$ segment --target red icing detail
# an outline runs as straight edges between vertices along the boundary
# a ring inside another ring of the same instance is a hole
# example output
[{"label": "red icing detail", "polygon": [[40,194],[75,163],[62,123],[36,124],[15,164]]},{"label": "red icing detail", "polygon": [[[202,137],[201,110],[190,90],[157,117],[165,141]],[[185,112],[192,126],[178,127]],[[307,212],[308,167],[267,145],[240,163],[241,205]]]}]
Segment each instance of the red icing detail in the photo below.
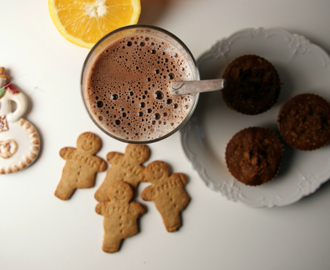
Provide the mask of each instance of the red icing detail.
[{"label": "red icing detail", "polygon": [[11,83],[6,83],[4,86],[5,89],[10,91],[11,94],[18,94],[21,92],[15,88]]}]

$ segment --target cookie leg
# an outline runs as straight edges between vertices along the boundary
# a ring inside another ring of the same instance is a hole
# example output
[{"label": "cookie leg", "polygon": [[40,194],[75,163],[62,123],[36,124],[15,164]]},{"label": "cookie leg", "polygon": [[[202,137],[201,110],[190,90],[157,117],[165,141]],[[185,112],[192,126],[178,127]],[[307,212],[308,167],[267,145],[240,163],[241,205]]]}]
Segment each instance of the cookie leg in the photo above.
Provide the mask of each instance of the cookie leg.
[{"label": "cookie leg", "polygon": [[123,238],[127,238],[133,236],[138,233],[138,229],[137,224],[133,224],[131,228],[128,230],[127,229],[127,233],[122,235]]},{"label": "cookie leg", "polygon": [[181,220],[181,218],[178,212],[177,214],[169,215],[165,217],[163,217],[164,224],[168,232],[173,232],[178,230],[182,225]]},{"label": "cookie leg", "polygon": [[107,200],[108,199],[107,192],[109,187],[109,183],[106,182],[109,182],[105,179],[104,181],[96,192],[95,191],[94,197],[98,202],[102,202]]},{"label": "cookie leg", "polygon": [[74,187],[73,187],[63,179],[61,179],[57,187],[54,195],[60,199],[63,200],[68,200],[72,195],[75,189]]},{"label": "cookie leg", "polygon": [[104,252],[111,253],[117,252],[119,249],[121,242],[122,239],[120,239],[117,237],[105,234],[102,249]]}]

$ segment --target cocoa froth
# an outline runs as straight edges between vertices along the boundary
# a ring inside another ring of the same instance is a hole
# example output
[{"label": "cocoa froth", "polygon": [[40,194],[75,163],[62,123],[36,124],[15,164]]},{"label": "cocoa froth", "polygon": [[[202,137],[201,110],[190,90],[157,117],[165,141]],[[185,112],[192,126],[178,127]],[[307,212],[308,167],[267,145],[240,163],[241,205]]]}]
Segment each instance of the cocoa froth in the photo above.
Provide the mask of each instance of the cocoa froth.
[{"label": "cocoa froth", "polygon": [[100,54],[91,67],[87,82],[87,97],[86,104],[93,118],[108,132],[121,139],[135,141],[146,141],[156,139],[169,133],[179,126],[189,113],[194,103],[194,96],[190,95],[184,96],[174,96],[170,95],[171,81],[191,80],[194,76],[191,68],[179,50],[164,40],[143,34],[129,36],[112,43]]}]

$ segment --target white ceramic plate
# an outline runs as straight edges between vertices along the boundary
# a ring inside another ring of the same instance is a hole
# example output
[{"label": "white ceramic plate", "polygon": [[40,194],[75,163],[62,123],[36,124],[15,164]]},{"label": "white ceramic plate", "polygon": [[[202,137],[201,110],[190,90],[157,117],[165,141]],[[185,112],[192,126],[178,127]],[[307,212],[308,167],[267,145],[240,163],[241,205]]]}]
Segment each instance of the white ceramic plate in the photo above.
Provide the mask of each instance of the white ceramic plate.
[{"label": "white ceramic plate", "polygon": [[251,126],[267,127],[278,133],[276,121],[280,107],[290,98],[297,94],[310,92],[318,94],[330,101],[330,59],[325,51],[302,36],[290,33],[282,29],[266,29],[261,28],[242,30],[225,39],[219,41],[207,52],[198,59],[198,63],[202,79],[219,78],[230,61],[239,56],[246,54],[255,54],[265,58],[274,64],[283,83],[278,101],[270,110],[259,115],[251,116],[243,115],[228,108],[222,99],[221,92],[215,92],[202,94],[195,112],[191,119],[181,131],[182,144],[185,152],[192,164],[208,187],[221,193],[230,200],[239,201],[254,207],[264,207],[283,206],[293,203],[317,190],[319,186],[330,178],[330,144],[316,151],[306,152],[295,150],[286,145],[282,165],[276,178],[270,182],[257,187],[246,186],[233,178],[227,169],[224,155],[226,145],[234,134],[244,128]]}]

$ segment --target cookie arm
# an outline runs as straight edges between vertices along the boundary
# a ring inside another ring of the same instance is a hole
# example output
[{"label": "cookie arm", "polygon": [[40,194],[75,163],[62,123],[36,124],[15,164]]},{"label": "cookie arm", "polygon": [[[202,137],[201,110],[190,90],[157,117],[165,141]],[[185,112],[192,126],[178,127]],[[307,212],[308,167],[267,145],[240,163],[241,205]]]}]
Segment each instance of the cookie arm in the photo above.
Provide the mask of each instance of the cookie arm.
[{"label": "cookie arm", "polygon": [[137,202],[131,202],[130,204],[130,208],[129,208],[132,215],[137,216],[137,217],[141,215],[145,214],[146,211],[144,206]]},{"label": "cookie arm", "polygon": [[120,158],[122,158],[124,155],[122,153],[116,152],[109,152],[106,157],[108,162],[111,164],[117,164]]},{"label": "cookie arm", "polygon": [[104,160],[100,158],[101,159],[101,163],[99,168],[99,172],[104,172],[107,168],[107,164]]},{"label": "cookie arm", "polygon": [[105,203],[98,203],[95,208],[96,213],[100,215],[104,215],[103,214],[105,207]]},{"label": "cookie arm", "polygon": [[169,177],[175,181],[179,181],[184,185],[188,184],[187,183],[187,178],[185,174],[181,173],[177,173],[173,174]]},{"label": "cookie arm", "polygon": [[65,147],[60,150],[59,154],[64,160],[68,160],[72,158],[76,151],[76,149],[71,147]]},{"label": "cookie arm", "polygon": [[106,170],[107,166],[107,164],[102,158],[96,157],[98,160],[99,164],[98,168],[98,172],[102,172]]},{"label": "cookie arm", "polygon": [[153,200],[153,196],[154,190],[151,184],[150,186],[149,186],[143,190],[141,194],[141,198],[145,201],[149,201]]},{"label": "cookie arm", "polygon": [[141,182],[147,182],[147,180],[145,176],[145,167],[141,165],[141,166],[138,167],[137,171],[137,175],[139,178]]}]

